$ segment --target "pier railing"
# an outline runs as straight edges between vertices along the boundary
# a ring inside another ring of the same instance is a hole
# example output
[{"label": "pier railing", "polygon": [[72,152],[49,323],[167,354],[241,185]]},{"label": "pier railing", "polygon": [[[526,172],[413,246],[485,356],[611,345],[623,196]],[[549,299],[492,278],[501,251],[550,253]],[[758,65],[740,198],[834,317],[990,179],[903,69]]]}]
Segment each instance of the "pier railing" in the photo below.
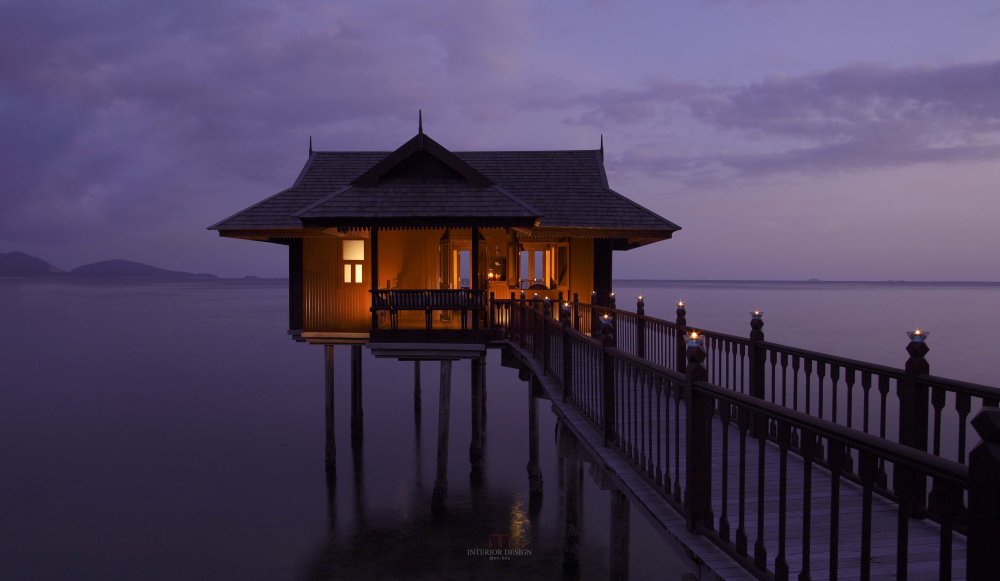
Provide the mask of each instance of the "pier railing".
[{"label": "pier railing", "polygon": [[[993,572],[987,564],[1000,549],[992,529],[1000,526],[1000,446],[1000,389],[932,376],[924,357],[928,349],[919,334],[908,344],[909,359],[901,370],[763,341],[763,318],[755,313],[748,338],[700,330],[691,341],[684,305],[679,306],[675,322],[646,316],[641,299],[635,312],[573,301],[529,300],[525,297],[491,301],[490,321],[514,343],[527,351],[562,389],[565,397],[604,434],[606,445],[617,447],[688,521],[691,529],[700,531],[761,576],[785,579],[793,572],[806,578],[820,566],[833,578],[852,569],[866,579],[887,550],[894,553],[897,576],[904,577],[910,567],[909,524],[914,517],[937,523],[936,572],[941,579],[965,570],[970,578]],[[840,508],[841,486],[860,488],[861,502],[846,514]],[[884,503],[895,507],[897,518],[893,531],[880,530],[872,512],[884,512]],[[968,563],[952,563],[953,535],[968,535]],[[765,494],[770,500],[777,488],[778,520],[764,516]],[[966,449],[975,429],[984,441],[971,455]],[[791,536],[801,548],[790,563],[786,548]],[[814,511],[823,512],[829,526],[811,526]],[[821,467],[828,480],[817,487],[814,466]],[[816,546],[825,547],[821,559],[809,554]],[[811,539],[810,534],[822,531],[826,539]],[[789,456],[797,458],[791,470]]]}]

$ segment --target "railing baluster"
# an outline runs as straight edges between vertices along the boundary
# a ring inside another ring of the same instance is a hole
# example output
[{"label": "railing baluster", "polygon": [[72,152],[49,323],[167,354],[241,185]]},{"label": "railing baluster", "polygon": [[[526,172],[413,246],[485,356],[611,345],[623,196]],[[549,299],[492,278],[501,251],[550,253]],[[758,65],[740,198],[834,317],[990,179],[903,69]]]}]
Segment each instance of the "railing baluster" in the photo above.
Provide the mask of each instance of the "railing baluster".
[{"label": "railing baluster", "polygon": [[859,458],[859,473],[862,485],[862,509],[861,524],[862,528],[860,574],[862,580],[867,581],[870,577],[872,546],[872,509],[873,491],[876,475],[876,457],[868,451],[861,451]]},{"label": "railing baluster", "polygon": [[654,481],[659,486],[663,485],[662,457],[663,453],[662,442],[662,434],[661,393],[663,389],[663,380],[658,378],[654,380],[656,418],[655,423],[656,436],[655,437],[656,444],[655,449],[655,472]]},{"label": "railing baluster", "polygon": [[775,578],[779,581],[785,581],[789,578],[788,564],[786,555],[787,517],[787,459],[790,440],[790,425],[784,422],[778,422],[777,435],[779,446],[779,481],[778,550],[774,566]]},{"label": "railing baluster", "polygon": [[831,508],[829,550],[830,567],[829,571],[830,579],[836,579],[838,574],[839,549],[840,499],[840,487],[842,466],[845,450],[844,444],[832,439],[828,439],[828,466],[831,476],[831,495],[830,504]]},{"label": "railing baluster", "polygon": [[969,425],[967,419],[970,412],[971,404],[971,397],[965,393],[956,393],[956,409],[959,418],[958,425],[958,463],[966,464],[966,436]]},{"label": "railing baluster", "polygon": [[813,458],[817,443],[815,434],[807,429],[803,429],[801,436],[801,447],[803,459],[803,494],[802,517],[802,529],[801,533],[802,543],[802,567],[799,577],[800,581],[807,581],[811,578],[810,574],[811,564],[811,522]]},{"label": "railing baluster", "polygon": [[768,418],[761,413],[755,411],[753,420],[757,428],[757,478],[756,482],[757,502],[757,516],[756,539],[754,547],[754,565],[760,569],[767,569],[767,553],[764,541],[765,517],[765,496],[766,482],[765,467]]},{"label": "railing baluster", "polygon": [[738,424],[740,441],[739,446],[739,473],[738,526],[736,534],[736,541],[737,549],[741,554],[746,555],[748,550],[748,539],[745,526],[746,498],[746,467],[747,463],[746,444],[747,435],[750,426],[748,409],[744,408],[738,408]]},{"label": "railing baluster", "polygon": [[721,539],[726,543],[730,543],[730,526],[728,518],[729,461],[729,428],[731,417],[731,404],[724,402],[719,402],[719,413],[722,426],[721,432],[722,436],[721,499],[721,510],[718,531]]}]

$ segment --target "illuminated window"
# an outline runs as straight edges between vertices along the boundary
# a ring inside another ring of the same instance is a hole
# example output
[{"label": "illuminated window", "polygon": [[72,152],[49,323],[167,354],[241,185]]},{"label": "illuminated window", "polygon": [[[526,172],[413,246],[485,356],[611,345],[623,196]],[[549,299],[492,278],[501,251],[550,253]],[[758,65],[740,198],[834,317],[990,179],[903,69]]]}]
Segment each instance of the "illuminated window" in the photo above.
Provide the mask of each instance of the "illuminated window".
[{"label": "illuminated window", "polygon": [[363,283],[364,242],[363,240],[343,240],[343,257],[344,279],[345,283]]}]

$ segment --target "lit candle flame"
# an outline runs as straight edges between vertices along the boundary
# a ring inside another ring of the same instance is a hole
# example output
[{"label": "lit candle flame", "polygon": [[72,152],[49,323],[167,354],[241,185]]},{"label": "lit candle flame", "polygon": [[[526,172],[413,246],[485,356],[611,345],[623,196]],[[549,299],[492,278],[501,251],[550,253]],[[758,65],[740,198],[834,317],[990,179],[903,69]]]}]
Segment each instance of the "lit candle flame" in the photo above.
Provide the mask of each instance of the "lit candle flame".
[{"label": "lit candle flame", "polygon": [[603,319],[607,320],[609,319],[609,315],[608,314],[604,314],[603,317]]},{"label": "lit candle flame", "polygon": [[680,300],[676,303],[679,308],[683,308],[685,306],[685,302],[684,300]]},{"label": "lit candle flame", "polygon": [[700,336],[697,331],[692,331],[690,334],[690,339],[695,340],[697,340]]},{"label": "lit candle flame", "polygon": [[640,295],[637,297],[639,301],[643,301],[644,299],[645,298],[641,295]]},{"label": "lit candle flame", "polygon": [[914,332],[914,334],[918,336],[923,334],[921,329],[915,329]]}]

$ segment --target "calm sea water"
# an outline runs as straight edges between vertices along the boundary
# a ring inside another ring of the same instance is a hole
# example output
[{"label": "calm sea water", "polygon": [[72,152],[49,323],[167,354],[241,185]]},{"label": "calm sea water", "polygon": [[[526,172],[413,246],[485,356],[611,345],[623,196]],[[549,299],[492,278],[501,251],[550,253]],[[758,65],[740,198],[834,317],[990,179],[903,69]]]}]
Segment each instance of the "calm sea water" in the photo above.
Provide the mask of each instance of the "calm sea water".
[{"label": "calm sea water", "polygon": [[[540,512],[527,516],[528,386],[491,351],[487,363],[488,407],[484,488],[477,494],[468,481],[470,364],[457,363],[453,372],[448,518],[440,522],[430,518],[437,422],[437,363],[423,363],[422,416],[414,416],[413,364],[364,356],[364,441],[357,454],[350,445],[348,348],[336,350],[338,477],[329,481],[324,469],[324,377],[322,348],[293,343],[286,335],[286,293],[284,281],[226,281],[203,283],[130,283],[0,280],[0,578],[194,578],[269,579],[343,577],[553,578],[561,576],[563,535],[553,417],[546,402],[540,401],[540,452],[545,488]],[[690,324],[736,334],[747,334],[749,310],[765,310],[767,339],[900,367],[905,360],[906,330],[918,325],[930,330],[932,372],[973,381],[998,384],[994,329],[1000,328],[1000,289],[972,287],[726,285],[626,283],[617,286],[620,307],[630,306],[629,296],[644,294],[649,315],[672,318],[675,300],[686,299]],[[607,578],[609,547],[609,494],[583,475],[582,577]],[[631,522],[630,570],[634,579],[679,577],[688,565],[633,508]],[[492,563],[465,555],[468,549],[485,547],[488,535],[520,528],[531,536],[532,557]]]},{"label": "calm sea water", "polygon": [[[468,457],[471,368],[468,362],[454,364],[447,517],[435,522],[429,511],[435,471],[439,364],[424,362],[419,429],[413,403],[413,364],[364,356],[364,440],[356,455],[350,443],[349,348],[336,348],[337,477],[329,481],[324,468],[324,373],[322,348],[295,343],[288,338],[284,281],[193,283],[78,283],[1,280],[0,291],[0,579],[192,578],[197,579],[394,578],[558,578],[562,575],[563,522],[558,483],[554,417],[546,401],[539,401],[540,458],[545,485],[540,512],[528,515],[528,387],[512,369],[501,367],[499,352],[491,349],[487,364],[488,409],[484,485],[475,495],[470,485]],[[583,474],[582,578],[608,578],[610,495]],[[686,571],[686,564],[634,509],[631,521],[631,572],[635,578],[656,578]],[[486,548],[489,534],[529,534],[532,556],[499,563],[467,556],[467,549]]]}]

